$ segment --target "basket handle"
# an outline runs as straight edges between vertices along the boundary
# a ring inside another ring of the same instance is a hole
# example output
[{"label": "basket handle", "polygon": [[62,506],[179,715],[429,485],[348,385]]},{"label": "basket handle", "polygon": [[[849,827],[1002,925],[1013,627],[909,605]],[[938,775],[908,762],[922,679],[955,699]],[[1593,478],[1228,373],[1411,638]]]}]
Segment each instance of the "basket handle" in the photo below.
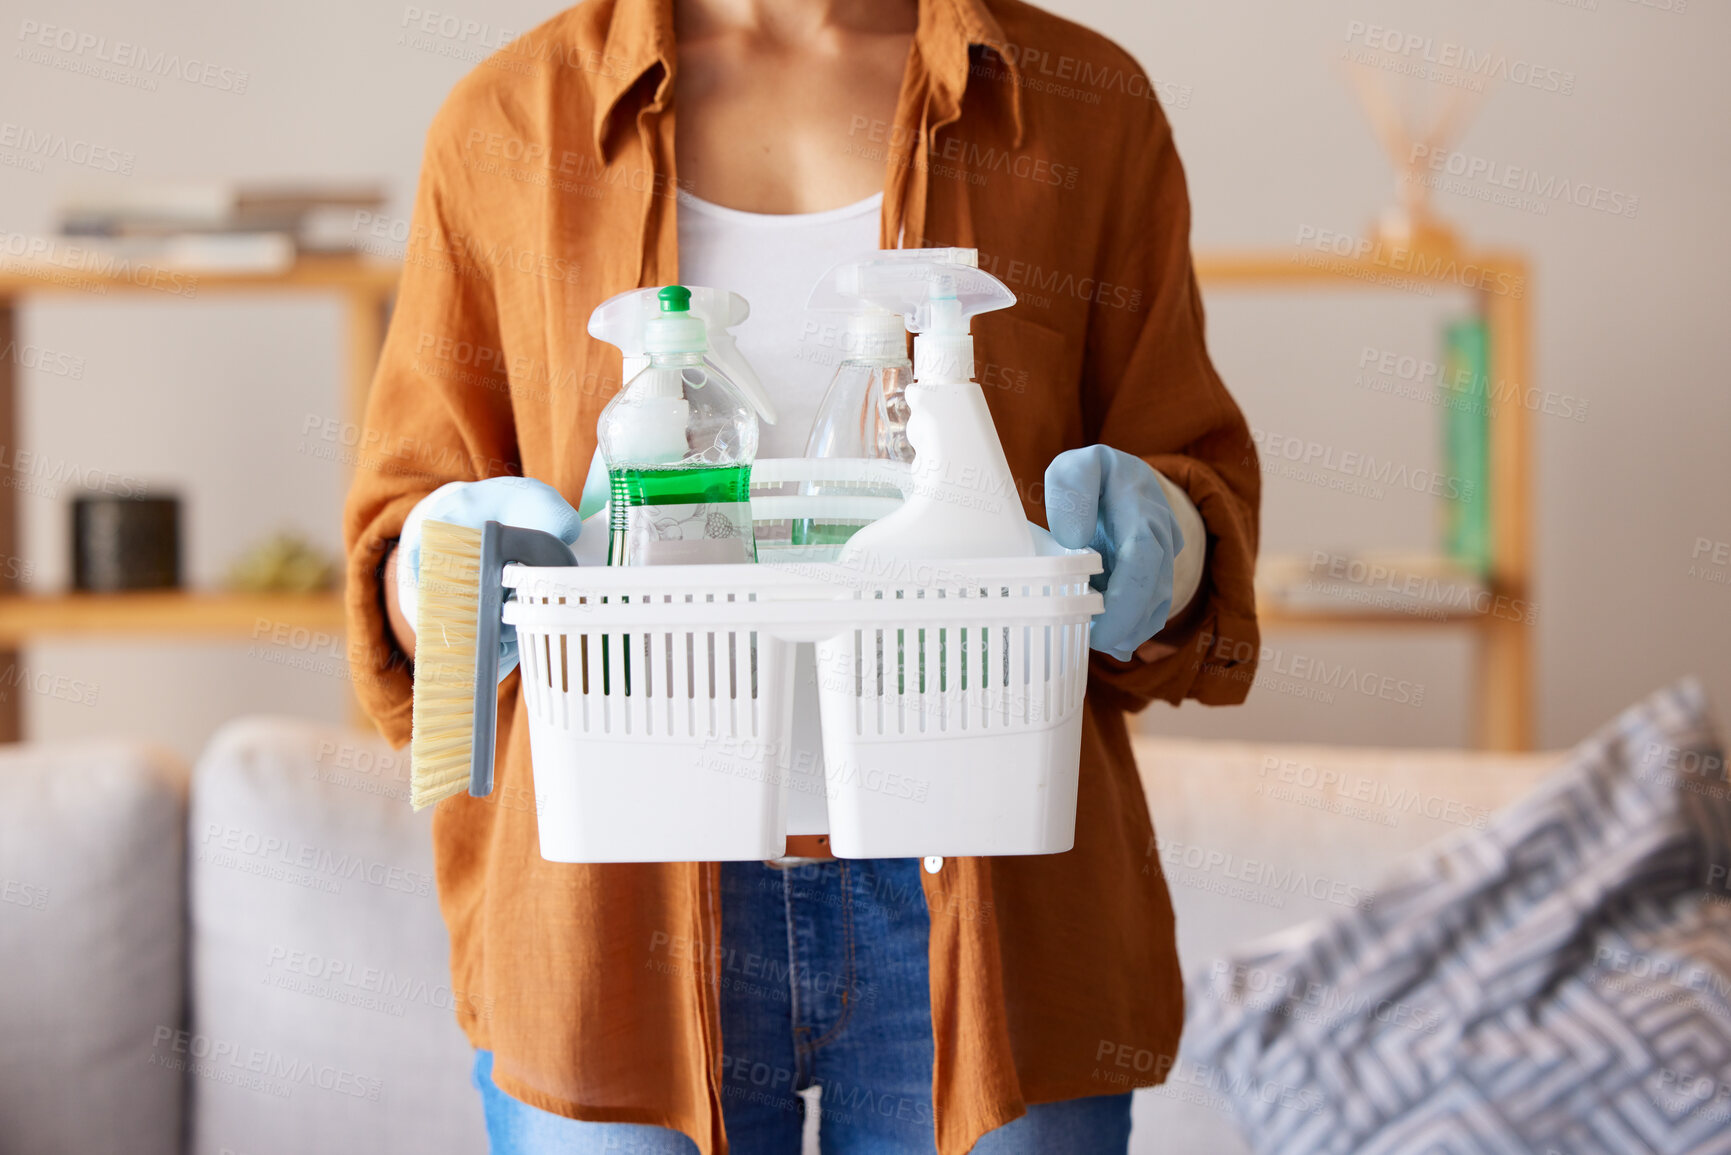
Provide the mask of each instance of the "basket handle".
[{"label": "basket handle", "polygon": [[488,521],[483,526],[482,537],[473,714],[474,713],[469,793],[476,798],[490,795],[494,779],[500,639],[504,596],[502,573],[505,564],[570,567],[578,564],[570,546],[559,537],[539,530]]}]

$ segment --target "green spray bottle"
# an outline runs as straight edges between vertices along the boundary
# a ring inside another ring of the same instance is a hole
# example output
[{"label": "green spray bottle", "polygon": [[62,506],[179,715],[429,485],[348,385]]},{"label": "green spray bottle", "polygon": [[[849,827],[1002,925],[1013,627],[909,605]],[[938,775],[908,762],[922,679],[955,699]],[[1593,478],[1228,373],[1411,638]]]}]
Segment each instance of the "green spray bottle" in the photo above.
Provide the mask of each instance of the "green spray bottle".
[{"label": "green spray bottle", "polygon": [[601,414],[597,435],[609,482],[609,565],[749,563],[756,560],[749,489],[750,469],[757,450],[759,419],[773,423],[776,415],[756,374],[736,349],[730,331],[750,315],[745,298],[723,290],[675,285],[626,291],[605,302],[592,313],[587,331],[622,350],[626,383]]}]

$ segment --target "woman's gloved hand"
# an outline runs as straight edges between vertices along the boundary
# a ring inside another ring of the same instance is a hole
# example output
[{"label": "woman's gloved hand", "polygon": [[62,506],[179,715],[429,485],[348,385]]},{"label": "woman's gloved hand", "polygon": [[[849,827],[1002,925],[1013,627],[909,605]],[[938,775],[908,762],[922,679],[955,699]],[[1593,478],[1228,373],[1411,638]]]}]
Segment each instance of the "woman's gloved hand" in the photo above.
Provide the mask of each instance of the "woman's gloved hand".
[{"label": "woman's gloved hand", "polygon": [[[399,538],[396,572],[399,606],[411,626],[416,622],[421,561],[422,524],[429,519],[480,529],[488,521],[545,531],[572,545],[579,536],[582,520],[555,488],[532,478],[505,476],[470,482],[451,482],[431,492],[411,510]],[[507,625],[501,630],[500,680],[518,665],[518,646],[514,627]]]},{"label": "woman's gloved hand", "polygon": [[1104,592],[1104,610],[1093,619],[1090,646],[1121,661],[1132,661],[1137,648],[1158,633],[1169,617],[1173,596],[1173,561],[1185,543],[1155,470],[1143,460],[1098,444],[1061,453],[1045,472],[1045,502],[1049,528],[1057,542],[1068,548],[1093,547],[1102,557],[1105,571],[1092,579],[1093,587]]}]

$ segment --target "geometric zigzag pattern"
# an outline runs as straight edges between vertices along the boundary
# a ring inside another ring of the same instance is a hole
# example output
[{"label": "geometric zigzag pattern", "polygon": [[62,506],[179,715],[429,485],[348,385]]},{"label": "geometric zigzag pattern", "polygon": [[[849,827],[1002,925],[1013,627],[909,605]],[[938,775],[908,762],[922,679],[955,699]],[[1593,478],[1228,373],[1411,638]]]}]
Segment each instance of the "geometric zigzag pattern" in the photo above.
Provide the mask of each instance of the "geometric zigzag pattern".
[{"label": "geometric zigzag pattern", "polygon": [[1376,891],[1371,907],[1296,929],[1206,968],[1190,979],[1183,1055],[1226,1095],[1239,1125],[1259,1155],[1731,1155],[1731,784],[1700,685],[1687,679],[1631,709],[1586,742],[1537,791],[1492,817],[1486,828],[1458,833],[1411,856]]}]

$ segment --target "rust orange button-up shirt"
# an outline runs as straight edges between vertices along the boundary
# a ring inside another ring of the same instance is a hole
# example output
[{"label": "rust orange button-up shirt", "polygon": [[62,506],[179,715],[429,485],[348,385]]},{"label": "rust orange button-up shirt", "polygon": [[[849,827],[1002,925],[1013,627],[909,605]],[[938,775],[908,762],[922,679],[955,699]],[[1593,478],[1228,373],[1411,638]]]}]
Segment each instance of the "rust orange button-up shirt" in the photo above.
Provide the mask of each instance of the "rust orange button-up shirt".
[{"label": "rust orange button-up shirt", "polygon": [[[1252,586],[1260,477],[1243,418],[1210,365],[1188,243],[1189,209],[1181,163],[1149,82],[1126,53],[1095,34],[1014,0],[923,0],[893,124],[857,124],[852,145],[884,153],[883,246],[966,245],[1021,297],[1015,308],[977,319],[980,376],[1030,518],[1042,522],[1042,471],[1058,452],[1098,441],[1142,457],[1189,492],[1208,526],[1208,570],[1192,608],[1166,631],[1173,655],[1124,665],[1096,654],[1087,698],[1075,849],[1061,855],[953,860],[927,876],[937,1150],[956,1155],[1033,1103],[1117,1092],[1161,1081],[1178,1044],[1183,1010],[1172,915],[1124,718],[1155,698],[1229,704],[1244,698],[1257,642]],[[615,292],[678,280],[674,138],[679,79],[669,0],[588,0],[491,57],[458,85],[430,128],[400,295],[369,402],[363,452],[346,512],[351,650],[363,702],[389,740],[408,740],[413,673],[392,646],[381,608],[380,561],[414,503],[443,482],[519,473],[549,482],[576,504],[595,445],[597,416],[619,386],[619,353],[585,334],[590,310]],[[720,1076],[718,874],[715,864],[564,865],[539,858],[526,719],[515,674],[501,686],[497,787],[488,799],[450,798],[435,813],[436,865],[462,1025],[474,1045],[495,1051],[495,1080],[512,1096],[569,1118],[654,1124],[685,1131],[705,1154],[726,1152]]]}]

